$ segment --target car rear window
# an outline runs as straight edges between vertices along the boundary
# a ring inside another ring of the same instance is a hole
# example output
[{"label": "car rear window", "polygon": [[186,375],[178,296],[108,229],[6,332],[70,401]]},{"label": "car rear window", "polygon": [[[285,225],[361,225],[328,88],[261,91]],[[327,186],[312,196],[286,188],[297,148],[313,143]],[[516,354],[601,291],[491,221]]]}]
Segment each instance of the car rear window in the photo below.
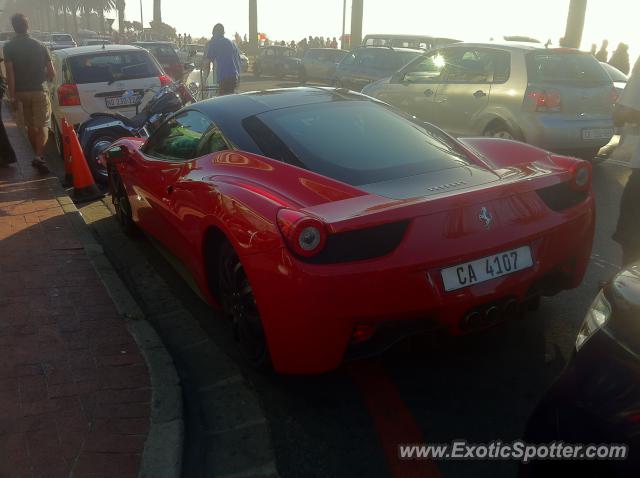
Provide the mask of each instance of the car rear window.
[{"label": "car rear window", "polygon": [[161,76],[161,74],[156,64],[146,51],[122,51],[85,55],[70,57],[68,61],[75,84],[110,82]]},{"label": "car rear window", "polygon": [[69,35],[61,35],[55,34],[57,35],[52,35],[52,41],[57,42],[73,42],[73,38]]},{"label": "car rear window", "polygon": [[452,142],[447,141],[437,130],[426,129],[387,107],[375,102],[362,100],[324,103],[273,110],[247,119],[242,124],[266,156],[289,162],[334,179],[353,185],[369,184],[456,167],[469,162]]},{"label": "car rear window", "polygon": [[599,63],[593,56],[587,53],[544,51],[527,54],[527,69],[530,82],[539,83],[555,83],[598,84],[596,85],[611,83],[611,80]]},{"label": "car rear window", "polygon": [[172,46],[168,45],[140,45],[144,48],[150,51],[158,60],[163,61],[168,61],[177,62],[178,57],[176,52]]}]

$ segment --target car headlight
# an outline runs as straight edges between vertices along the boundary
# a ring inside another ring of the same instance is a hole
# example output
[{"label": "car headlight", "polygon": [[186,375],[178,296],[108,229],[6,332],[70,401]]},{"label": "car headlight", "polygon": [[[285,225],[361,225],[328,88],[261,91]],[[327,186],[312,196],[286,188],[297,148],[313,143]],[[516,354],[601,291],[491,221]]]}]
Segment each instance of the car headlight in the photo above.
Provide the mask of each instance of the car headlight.
[{"label": "car headlight", "polygon": [[576,351],[579,351],[589,338],[597,331],[602,328],[609,318],[612,311],[610,303],[606,298],[603,291],[601,291],[596,298],[589,309],[582,325],[578,333],[576,341]]}]

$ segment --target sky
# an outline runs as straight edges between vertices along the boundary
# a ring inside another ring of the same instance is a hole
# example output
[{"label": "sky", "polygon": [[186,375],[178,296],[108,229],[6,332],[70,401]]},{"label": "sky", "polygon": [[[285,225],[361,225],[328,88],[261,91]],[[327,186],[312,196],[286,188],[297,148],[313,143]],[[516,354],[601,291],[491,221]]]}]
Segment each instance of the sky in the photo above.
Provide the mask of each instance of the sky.
[{"label": "sky", "polygon": [[[532,36],[544,42],[550,38],[556,43],[564,34],[569,0],[438,0],[364,0],[363,33],[410,33],[443,36],[472,41],[485,41],[492,37],[515,34]],[[342,31],[343,0],[258,0],[258,30],[274,40],[298,41],[306,36],[339,37]],[[163,21],[194,37],[209,36],[214,23],[223,23],[228,33],[248,34],[248,0],[163,0]],[[622,41],[629,44],[633,62],[640,51],[640,0],[589,0],[582,47],[589,50],[591,43],[600,43],[603,38],[610,39],[610,49]],[[126,14],[129,20],[140,20],[139,0],[128,0]],[[145,27],[152,16],[152,0],[142,0]],[[351,0],[347,0],[347,34],[350,25],[349,13]]]}]

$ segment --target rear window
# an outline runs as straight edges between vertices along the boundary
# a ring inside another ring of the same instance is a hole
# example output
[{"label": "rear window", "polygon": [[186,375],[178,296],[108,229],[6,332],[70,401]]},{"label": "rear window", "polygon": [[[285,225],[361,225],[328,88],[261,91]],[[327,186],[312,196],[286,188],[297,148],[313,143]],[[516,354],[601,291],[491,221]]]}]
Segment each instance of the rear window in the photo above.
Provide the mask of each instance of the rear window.
[{"label": "rear window", "polygon": [[127,51],[125,52],[113,52],[69,57],[68,62],[75,84],[111,82],[160,76],[160,72],[156,64],[146,51]]},{"label": "rear window", "polygon": [[52,35],[52,41],[57,42],[73,42],[73,37],[72,39],[71,35],[61,35],[55,34],[57,35]]},{"label": "rear window", "polygon": [[177,61],[178,56],[174,48],[170,45],[140,45],[141,47],[146,49],[150,51],[158,60],[163,61]]},{"label": "rear window", "polygon": [[292,163],[318,173],[352,185],[363,185],[442,170],[469,163],[466,157],[450,142],[435,130],[424,128],[385,106],[369,101],[344,101],[294,107],[270,111],[248,119],[243,122],[245,128],[266,156]]},{"label": "rear window", "polygon": [[547,51],[541,51],[527,55],[527,65],[529,81],[536,83],[546,83],[605,84],[611,83],[611,80],[599,63],[593,56],[587,53],[570,53]]}]

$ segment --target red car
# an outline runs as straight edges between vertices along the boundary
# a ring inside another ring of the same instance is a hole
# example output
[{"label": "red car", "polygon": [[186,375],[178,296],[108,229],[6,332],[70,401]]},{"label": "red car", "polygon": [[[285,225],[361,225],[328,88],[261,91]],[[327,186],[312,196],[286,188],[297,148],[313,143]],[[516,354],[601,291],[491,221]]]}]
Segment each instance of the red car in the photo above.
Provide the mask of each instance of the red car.
[{"label": "red car", "polygon": [[280,373],[320,373],[337,367],[343,359],[381,349],[409,334],[443,328],[455,333],[474,332],[518,314],[522,304],[580,285],[589,259],[594,231],[595,205],[591,190],[592,167],[587,162],[550,153],[515,141],[485,138],[455,140],[431,125],[420,123],[385,104],[356,93],[330,88],[297,88],[225,96],[186,107],[160,127],[146,142],[134,138],[120,140],[107,151],[114,205],[124,228],[139,227],[159,241],[188,268],[206,299],[232,317],[239,343],[256,367],[272,367]]}]

